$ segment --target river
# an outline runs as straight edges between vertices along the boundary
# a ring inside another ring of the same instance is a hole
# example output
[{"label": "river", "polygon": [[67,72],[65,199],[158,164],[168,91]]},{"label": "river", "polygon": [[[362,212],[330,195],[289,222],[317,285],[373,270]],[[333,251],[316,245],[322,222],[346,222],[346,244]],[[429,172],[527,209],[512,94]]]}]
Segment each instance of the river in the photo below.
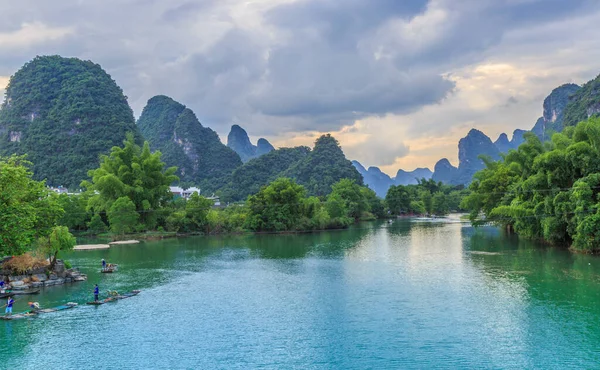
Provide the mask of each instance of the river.
[{"label": "river", "polygon": [[[130,369],[261,369],[448,368],[594,368],[600,364],[600,258],[575,254],[509,237],[492,227],[475,228],[456,220],[435,221],[402,219],[391,223],[365,223],[348,230],[298,235],[270,235],[184,238],[117,246],[107,250],[71,252],[65,257],[90,277],[87,282],[47,288],[36,298],[45,308],[71,301],[81,303],[77,308],[19,321],[0,322],[0,368],[30,369],[97,368]],[[99,283],[100,291],[142,289],[138,296],[97,307],[82,304],[92,298],[93,283]],[[115,274],[99,274],[101,257],[120,266]],[[30,296],[17,301],[15,312],[23,311]]]}]

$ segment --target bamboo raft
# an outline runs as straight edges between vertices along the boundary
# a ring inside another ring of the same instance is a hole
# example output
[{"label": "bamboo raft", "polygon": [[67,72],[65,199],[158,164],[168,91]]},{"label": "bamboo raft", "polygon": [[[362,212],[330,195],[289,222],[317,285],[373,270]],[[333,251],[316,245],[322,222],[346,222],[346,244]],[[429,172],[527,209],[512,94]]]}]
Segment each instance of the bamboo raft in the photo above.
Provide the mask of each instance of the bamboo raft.
[{"label": "bamboo raft", "polygon": [[40,314],[55,312],[73,308],[77,306],[77,303],[69,302],[64,305],[58,306],[53,308],[41,309],[33,311],[29,311],[15,314],[9,315],[0,316],[0,320],[14,320],[30,318],[38,316]]},{"label": "bamboo raft", "polygon": [[140,290],[134,290],[132,291],[127,293],[115,295],[102,300],[88,302],[85,304],[98,306],[106,303],[128,298],[135,296],[140,293]]}]

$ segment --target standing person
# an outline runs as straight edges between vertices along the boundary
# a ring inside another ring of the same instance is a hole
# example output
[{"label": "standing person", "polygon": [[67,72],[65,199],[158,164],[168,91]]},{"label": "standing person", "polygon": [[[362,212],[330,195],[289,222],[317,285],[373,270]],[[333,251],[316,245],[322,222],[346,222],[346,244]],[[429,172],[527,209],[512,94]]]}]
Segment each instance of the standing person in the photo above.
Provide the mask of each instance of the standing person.
[{"label": "standing person", "polygon": [[11,297],[9,297],[6,306],[5,313],[6,315],[10,315],[12,314],[12,310],[14,302],[15,302],[13,298]]},{"label": "standing person", "polygon": [[102,270],[105,270],[106,268],[106,263],[105,259],[102,259]]},{"label": "standing person", "polygon": [[94,301],[98,301],[99,292],[99,288],[97,284],[95,284],[94,293]]}]

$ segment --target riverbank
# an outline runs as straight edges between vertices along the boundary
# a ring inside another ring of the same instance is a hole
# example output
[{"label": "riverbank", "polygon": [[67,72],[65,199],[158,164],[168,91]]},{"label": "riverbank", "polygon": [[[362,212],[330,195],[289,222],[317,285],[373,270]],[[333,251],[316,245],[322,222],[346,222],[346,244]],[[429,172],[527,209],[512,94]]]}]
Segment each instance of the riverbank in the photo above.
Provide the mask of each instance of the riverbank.
[{"label": "riverbank", "polygon": [[77,282],[83,281],[87,281],[87,275],[80,272],[78,268],[66,268],[65,264],[62,260],[58,260],[53,268],[50,272],[47,267],[40,267],[32,269],[21,274],[14,272],[3,267],[0,271],[1,278],[9,285],[7,290],[18,291],[25,291],[49,286],[53,286]]}]

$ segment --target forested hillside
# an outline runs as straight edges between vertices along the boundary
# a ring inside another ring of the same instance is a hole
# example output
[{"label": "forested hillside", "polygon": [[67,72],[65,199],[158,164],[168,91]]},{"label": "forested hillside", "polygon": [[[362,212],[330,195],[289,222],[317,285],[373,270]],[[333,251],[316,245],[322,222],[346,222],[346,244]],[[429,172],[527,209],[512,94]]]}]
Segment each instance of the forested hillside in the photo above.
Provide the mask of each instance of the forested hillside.
[{"label": "forested hillside", "polygon": [[238,167],[242,165],[241,159],[234,151],[223,144],[216,133],[212,129],[202,126],[194,113],[183,105],[166,96],[155,96],[149,100],[138,121],[138,125],[145,139],[149,141],[152,150],[160,150],[163,154],[162,158],[167,166],[178,166],[178,175],[183,184],[199,186],[203,192],[213,192],[224,186],[229,175]]},{"label": "forested hillside", "polygon": [[108,153],[113,146],[122,144],[127,132],[133,132],[137,141],[141,142],[132,111],[122,90],[115,82],[98,64],[73,58],[65,58],[58,56],[38,57],[27,63],[12,76],[6,90],[6,97],[0,111],[0,155],[19,154],[27,154],[29,159],[33,164],[34,179],[47,179],[47,183],[55,186],[78,187],[81,181],[87,177],[87,171],[98,166],[100,154]]}]

